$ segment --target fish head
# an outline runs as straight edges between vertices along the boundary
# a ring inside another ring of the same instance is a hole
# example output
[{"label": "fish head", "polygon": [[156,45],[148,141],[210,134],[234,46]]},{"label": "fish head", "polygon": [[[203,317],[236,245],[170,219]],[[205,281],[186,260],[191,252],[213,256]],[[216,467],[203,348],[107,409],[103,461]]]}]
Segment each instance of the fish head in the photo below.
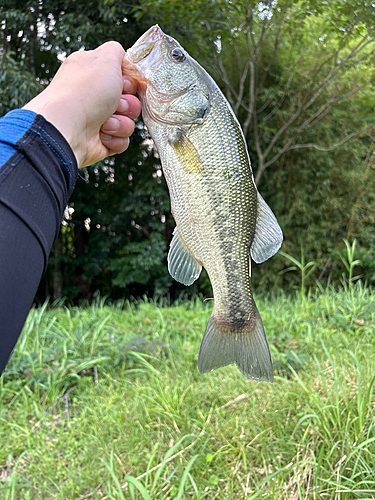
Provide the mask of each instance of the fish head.
[{"label": "fish head", "polygon": [[146,84],[140,86],[139,94],[142,102],[143,114],[151,120],[171,124],[185,124],[202,123],[207,115],[210,107],[209,77],[203,69],[183,48],[175,39],[167,35],[157,25],[150,28],[127,52],[126,59],[135,66],[139,72],[140,78]]}]

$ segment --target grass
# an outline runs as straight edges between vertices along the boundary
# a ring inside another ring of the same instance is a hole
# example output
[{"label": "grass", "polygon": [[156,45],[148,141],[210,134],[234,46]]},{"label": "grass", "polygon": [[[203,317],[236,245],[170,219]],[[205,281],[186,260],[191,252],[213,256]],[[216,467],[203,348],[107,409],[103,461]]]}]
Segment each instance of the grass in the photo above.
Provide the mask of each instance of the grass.
[{"label": "grass", "polygon": [[108,304],[98,298],[92,306],[77,308],[43,306],[31,311],[18,345],[0,382],[0,498],[6,500],[174,499],[272,499],[278,500],[319,499],[375,499],[375,398],[373,392],[375,373],[375,296],[359,282],[342,291],[326,291],[308,295],[304,301],[283,296],[257,300],[270,344],[276,375],[274,385],[247,381],[233,365],[201,376],[197,369],[199,346],[213,304],[198,301],[167,307],[150,302]]}]

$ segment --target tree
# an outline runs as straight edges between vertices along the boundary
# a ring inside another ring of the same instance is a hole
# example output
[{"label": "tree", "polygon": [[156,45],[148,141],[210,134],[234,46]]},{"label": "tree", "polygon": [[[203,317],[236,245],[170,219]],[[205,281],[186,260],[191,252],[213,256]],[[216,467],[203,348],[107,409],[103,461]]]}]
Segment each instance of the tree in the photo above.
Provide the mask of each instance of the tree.
[{"label": "tree", "polygon": [[[370,1],[320,1],[269,0],[261,2],[252,0],[222,1],[211,2],[209,7],[206,2],[196,1],[187,5],[181,2],[143,0],[138,10],[138,19],[144,15],[159,18],[171,32],[189,43],[192,39],[205,36],[211,62],[205,52],[203,61],[222,82],[225,93],[233,109],[240,119],[245,136],[257,155],[252,155],[256,174],[256,182],[259,182],[265,170],[276,162],[286,152],[297,149],[314,148],[320,151],[332,151],[363,132],[363,122],[367,123],[368,113],[364,110],[365,116],[358,114],[357,99],[365,98],[368,104],[374,104],[373,82],[375,83],[374,55],[375,43],[375,9]],[[354,131],[345,123],[340,137],[328,145],[300,142],[301,137],[306,135],[336,107],[344,101],[346,117],[355,114],[357,123],[349,122]],[[180,22],[176,27],[175,18]]]},{"label": "tree", "polygon": [[[83,179],[78,180],[77,187],[69,202],[59,239],[52,253],[48,270],[42,281],[38,294],[41,301],[50,293],[56,299],[61,293],[70,297],[90,298],[96,287],[115,296],[122,295],[125,285],[133,295],[166,291],[171,282],[163,262],[165,258],[167,241],[172,231],[168,209],[168,194],[160,168],[154,157],[154,152],[147,144],[144,127],[140,122],[133,137],[130,149],[123,155],[108,159],[85,170]],[[20,107],[44,87],[57,70],[61,61],[74,50],[94,48],[105,41],[115,39],[128,48],[149,26],[137,23],[131,13],[133,4],[119,5],[112,1],[60,1],[54,0],[17,2],[0,0],[1,36],[0,57],[3,63],[0,74],[2,84],[2,114],[15,107]]]},{"label": "tree", "polygon": [[[118,40],[125,48],[130,47],[149,26],[158,22],[165,32],[175,37],[211,73],[223,90],[242,124],[260,190],[278,217],[285,236],[284,250],[297,257],[302,243],[307,258],[317,261],[319,274],[336,273],[332,265],[325,266],[334,250],[348,234],[357,237],[366,257],[375,245],[375,238],[369,228],[373,219],[374,189],[374,171],[372,167],[374,94],[373,89],[374,9],[367,0],[305,0],[228,1],[134,0],[126,3],[115,0],[11,0],[0,0],[0,78],[1,114],[25,102],[46,85],[64,57],[81,48],[91,49],[110,39]],[[166,255],[174,224],[170,211],[168,193],[157,155],[140,119],[128,152],[95,165],[84,171],[69,202],[58,243],[39,291],[40,301],[53,292],[55,299],[60,293],[71,298],[90,298],[96,289],[113,297],[164,294],[178,295],[185,288],[168,277]],[[262,287],[293,285],[293,275],[279,273],[289,264],[280,257],[254,269],[254,283]],[[188,293],[208,289],[207,278],[203,275]]]}]

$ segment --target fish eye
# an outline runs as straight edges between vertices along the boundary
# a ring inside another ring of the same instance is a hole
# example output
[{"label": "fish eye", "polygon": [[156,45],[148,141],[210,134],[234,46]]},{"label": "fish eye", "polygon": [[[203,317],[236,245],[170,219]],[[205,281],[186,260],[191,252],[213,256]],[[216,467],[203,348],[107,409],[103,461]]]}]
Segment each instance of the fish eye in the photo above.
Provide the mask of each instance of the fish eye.
[{"label": "fish eye", "polygon": [[184,53],[181,49],[177,48],[175,48],[171,50],[170,55],[172,59],[178,62],[180,62],[184,61],[186,57]]}]

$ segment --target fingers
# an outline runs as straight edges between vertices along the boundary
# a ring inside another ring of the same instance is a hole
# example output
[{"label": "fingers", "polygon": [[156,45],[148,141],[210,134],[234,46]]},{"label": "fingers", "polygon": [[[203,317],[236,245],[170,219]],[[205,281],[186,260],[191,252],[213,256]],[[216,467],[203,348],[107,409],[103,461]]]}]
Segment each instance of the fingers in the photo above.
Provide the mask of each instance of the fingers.
[{"label": "fingers", "polygon": [[107,148],[108,154],[108,155],[112,156],[113,155],[122,153],[129,147],[130,139],[128,138],[117,138],[113,137],[112,136],[111,141],[102,141],[102,144]]},{"label": "fingers", "polygon": [[118,114],[116,115],[112,115],[103,125],[100,132],[100,139],[102,143],[107,149],[111,150],[111,154],[122,153],[129,146],[129,139],[128,139],[133,132],[135,127],[134,121],[127,116],[123,116]]},{"label": "fingers", "polygon": [[138,86],[137,81],[133,78],[129,76],[125,75],[123,75],[123,88],[122,93],[125,94],[134,94],[137,92],[137,88]]},{"label": "fingers", "polygon": [[133,119],[137,118],[141,111],[141,105],[137,97],[133,95],[127,94],[122,94],[119,104],[114,114],[119,114],[127,116]]},{"label": "fingers", "polygon": [[133,120],[127,116],[117,115],[112,115],[103,125],[101,128],[101,139],[107,141],[108,141],[115,137],[120,138],[124,138],[128,137],[133,133],[135,125]]},{"label": "fingers", "polygon": [[[133,95],[127,94],[122,96],[115,113],[102,125],[100,133],[100,138],[103,144],[107,149],[111,150],[111,154],[121,153],[129,146],[129,136],[133,133],[135,126],[133,119],[139,116],[141,109],[140,101]],[[129,82],[131,86],[134,83]]]},{"label": "fingers", "polygon": [[107,41],[92,51],[95,52],[101,57],[103,61],[109,57],[111,58],[114,57],[119,61],[123,61],[122,60],[125,54],[125,51],[121,44],[115,41]]},{"label": "fingers", "polygon": [[137,90],[137,84],[136,80],[129,76],[123,74],[123,82],[122,95],[116,110],[114,114],[102,125],[100,132],[100,140],[107,150],[109,155],[119,154],[125,151],[129,145],[129,136],[134,132],[135,125],[133,120],[139,116],[141,109],[141,105],[139,101],[134,95]]}]

